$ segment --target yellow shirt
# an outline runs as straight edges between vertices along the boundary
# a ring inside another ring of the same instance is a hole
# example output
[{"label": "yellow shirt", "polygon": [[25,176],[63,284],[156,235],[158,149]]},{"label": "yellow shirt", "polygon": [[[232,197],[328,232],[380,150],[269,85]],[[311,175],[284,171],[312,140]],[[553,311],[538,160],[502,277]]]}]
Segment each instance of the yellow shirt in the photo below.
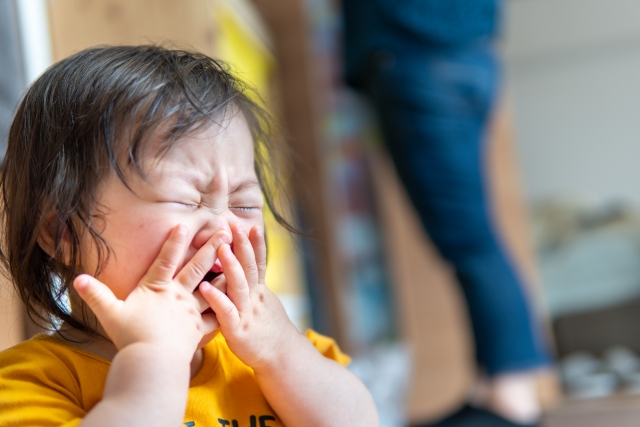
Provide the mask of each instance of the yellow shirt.
[{"label": "yellow shirt", "polygon": [[[84,350],[68,345],[53,337],[40,335],[0,353],[0,427],[34,426],[43,427],[69,427],[78,425],[86,413],[101,400],[110,362]],[[204,360],[202,368],[191,381],[184,423],[186,427],[278,427],[283,425],[269,405],[258,386],[252,369],[243,364],[229,349],[220,333],[204,349]],[[323,355],[345,365],[349,362],[349,358],[341,352],[333,340],[308,330],[306,336]]]}]

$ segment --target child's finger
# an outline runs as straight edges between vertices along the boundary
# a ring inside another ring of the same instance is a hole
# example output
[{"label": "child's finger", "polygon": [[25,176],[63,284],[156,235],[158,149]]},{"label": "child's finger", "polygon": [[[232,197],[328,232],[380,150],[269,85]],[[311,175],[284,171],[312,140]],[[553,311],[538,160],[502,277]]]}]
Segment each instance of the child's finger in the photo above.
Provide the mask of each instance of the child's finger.
[{"label": "child's finger", "polygon": [[89,307],[103,325],[108,328],[109,323],[108,319],[112,318],[117,315],[116,311],[119,303],[121,303],[107,286],[93,277],[83,273],[74,280],[74,286],[78,294]]},{"label": "child's finger", "polygon": [[242,267],[228,245],[221,246],[218,251],[218,255],[223,269],[227,284],[227,295],[240,312],[245,312],[250,309],[251,305],[249,287],[245,273]]},{"label": "child's finger", "polygon": [[170,282],[173,278],[178,267],[184,255],[186,240],[188,229],[186,225],[180,224],[172,230],[168,238],[163,245],[158,255],[143,278],[142,282],[153,284],[160,284]]},{"label": "child's finger", "polygon": [[208,313],[202,315],[203,335],[206,336],[210,334],[219,329],[219,323],[217,317],[215,313]]},{"label": "child's finger", "polygon": [[[192,293],[196,299],[198,311],[201,313],[205,311],[206,309],[211,308],[209,304],[203,296],[199,289]],[[214,279],[213,281],[209,282],[212,286],[219,290],[223,293],[226,293],[226,281],[224,275],[221,275]]]},{"label": "child's finger", "polygon": [[255,256],[256,263],[258,270],[258,283],[265,283],[266,269],[267,256],[267,252],[266,243],[264,237],[264,229],[260,226],[254,226],[251,230],[249,236],[253,249]]},{"label": "child's finger", "polygon": [[213,235],[198,251],[195,255],[180,271],[174,279],[181,284],[191,292],[196,288],[206,274],[214,264],[216,258],[217,250],[223,243],[231,243],[231,237],[226,231],[222,230]]},{"label": "child's finger", "polygon": [[233,327],[238,324],[240,319],[238,310],[231,300],[223,293],[218,289],[212,286],[207,282],[203,282],[200,287],[200,292],[215,313],[217,321],[221,327]]},{"label": "child's finger", "polygon": [[214,279],[215,280],[210,281],[210,284],[219,290],[223,293],[226,294],[227,290],[227,286],[226,279],[224,272]]},{"label": "child's finger", "polygon": [[239,224],[232,225],[233,235],[233,251],[243,270],[248,284],[255,284],[258,280],[258,268],[256,264],[256,259],[253,248],[248,236]]},{"label": "child's finger", "polygon": [[196,299],[197,309],[200,313],[202,313],[208,309],[209,308],[210,308],[209,304],[204,298],[199,290],[196,290],[193,294],[194,298]]}]

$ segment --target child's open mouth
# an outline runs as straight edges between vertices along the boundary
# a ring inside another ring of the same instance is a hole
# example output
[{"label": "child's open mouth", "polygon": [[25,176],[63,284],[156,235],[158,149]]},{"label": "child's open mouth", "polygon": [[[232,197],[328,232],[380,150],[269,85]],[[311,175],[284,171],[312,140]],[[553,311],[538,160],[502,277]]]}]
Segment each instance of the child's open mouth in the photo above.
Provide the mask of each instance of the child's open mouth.
[{"label": "child's open mouth", "polygon": [[[205,282],[203,281],[210,282],[212,281],[222,273],[223,272],[217,272],[209,271],[203,278],[200,283]],[[200,314],[204,314],[213,313],[213,310],[209,307],[204,311]],[[198,284],[198,285],[194,291],[195,293],[199,288],[200,284]]]},{"label": "child's open mouth", "polygon": [[205,281],[210,282],[212,281],[221,274],[221,272],[217,272],[209,271],[203,278],[200,282]]},{"label": "child's open mouth", "polygon": [[[210,271],[205,274],[205,276],[201,279],[200,283],[205,282],[211,282],[217,277],[223,273],[221,272],[216,272]],[[196,288],[195,287],[194,292],[198,290],[200,285],[199,283]]]},{"label": "child's open mouth", "polygon": [[[200,283],[204,281],[209,282],[211,282],[223,272],[222,266],[219,260],[216,260],[214,264],[211,268],[209,272],[208,271],[202,279],[201,279]],[[194,293],[198,289],[200,285],[198,284],[199,285],[195,288]]]},{"label": "child's open mouth", "polygon": [[[216,278],[222,274],[222,267],[219,260],[216,261],[210,271],[205,274],[198,285],[194,290],[195,293],[198,290],[201,283],[206,281],[210,283]],[[213,313],[213,311],[211,308],[207,308],[202,314]]]}]

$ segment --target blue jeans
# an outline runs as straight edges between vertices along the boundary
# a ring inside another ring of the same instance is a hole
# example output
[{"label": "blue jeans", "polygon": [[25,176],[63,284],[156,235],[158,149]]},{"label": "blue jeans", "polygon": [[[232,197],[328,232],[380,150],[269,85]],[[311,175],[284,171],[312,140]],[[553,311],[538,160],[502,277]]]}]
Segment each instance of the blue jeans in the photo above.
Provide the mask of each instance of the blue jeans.
[{"label": "blue jeans", "polygon": [[489,375],[538,367],[550,361],[539,323],[535,318],[522,287],[522,279],[497,232],[488,196],[488,183],[485,158],[487,123],[495,103],[499,79],[500,67],[490,42],[483,41],[461,48],[418,49],[406,46],[404,50],[383,49],[369,56],[365,65],[367,80],[358,83],[372,102],[379,117],[385,141],[401,180],[404,184],[427,232],[442,254],[453,266],[466,298],[474,334],[477,360]]}]

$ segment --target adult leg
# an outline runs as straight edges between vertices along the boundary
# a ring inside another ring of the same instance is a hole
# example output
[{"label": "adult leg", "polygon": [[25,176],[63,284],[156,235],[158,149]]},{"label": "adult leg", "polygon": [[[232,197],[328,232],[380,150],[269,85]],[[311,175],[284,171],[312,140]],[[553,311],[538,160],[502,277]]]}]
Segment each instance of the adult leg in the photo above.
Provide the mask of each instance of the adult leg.
[{"label": "adult leg", "polygon": [[399,175],[427,231],[442,254],[453,265],[467,301],[475,339],[477,360],[489,375],[496,376],[528,370],[548,363],[548,357],[540,331],[522,287],[522,281],[497,232],[488,197],[485,163],[485,142],[486,126],[492,110],[499,78],[499,68],[490,43],[480,43],[463,49],[384,51],[373,56],[371,65],[374,70],[366,85],[367,91],[379,115],[385,139]]}]

